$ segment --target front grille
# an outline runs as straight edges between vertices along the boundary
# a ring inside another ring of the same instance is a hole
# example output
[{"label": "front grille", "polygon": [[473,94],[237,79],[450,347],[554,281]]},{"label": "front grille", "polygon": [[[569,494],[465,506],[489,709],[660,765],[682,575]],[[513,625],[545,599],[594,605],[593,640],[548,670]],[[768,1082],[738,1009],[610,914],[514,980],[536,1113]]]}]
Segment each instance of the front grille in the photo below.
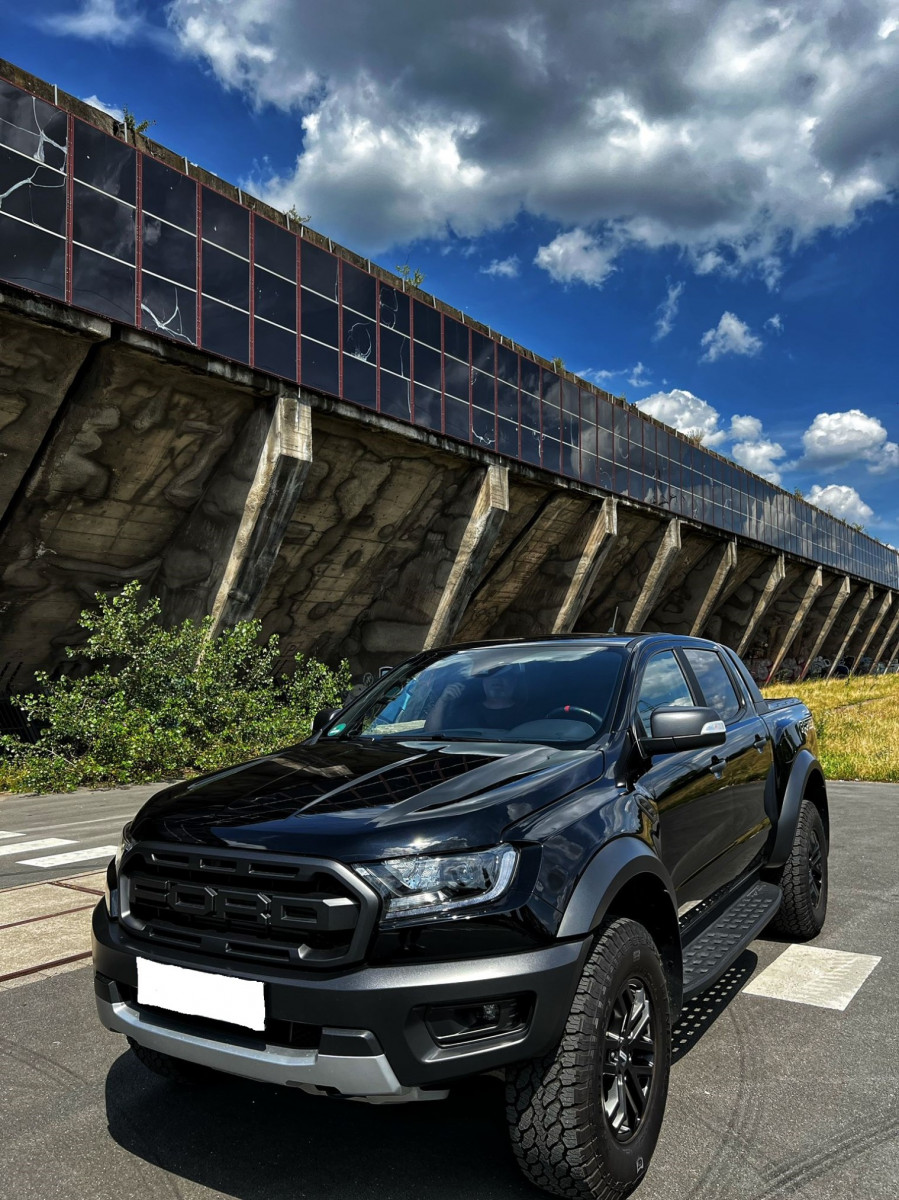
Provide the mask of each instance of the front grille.
[{"label": "front grille", "polygon": [[247,856],[247,852],[140,843],[123,858],[120,874],[121,921],[130,933],[147,940],[188,949],[216,957],[289,966],[329,968],[362,960],[376,919],[378,902],[373,892],[345,866],[329,860],[279,855]]}]

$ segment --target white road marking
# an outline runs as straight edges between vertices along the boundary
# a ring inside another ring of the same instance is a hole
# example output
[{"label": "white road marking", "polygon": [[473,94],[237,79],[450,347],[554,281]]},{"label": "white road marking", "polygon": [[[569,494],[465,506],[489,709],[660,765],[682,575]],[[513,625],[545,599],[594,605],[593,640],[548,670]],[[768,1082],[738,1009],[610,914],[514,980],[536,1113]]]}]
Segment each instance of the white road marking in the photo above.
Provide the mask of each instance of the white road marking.
[{"label": "white road marking", "polygon": [[844,1011],[870,974],[881,960],[880,956],[851,953],[803,945],[791,945],[770,965],[743,988],[744,993],[762,996],[837,1010]]},{"label": "white road marking", "polygon": [[81,829],[92,824],[107,824],[111,828],[117,830],[121,828],[119,822],[130,821],[134,814],[133,808],[130,812],[124,812],[120,815],[115,812],[105,817],[93,817],[88,821],[55,821],[47,826],[31,826],[27,829],[23,829],[21,833],[42,833],[48,829]]},{"label": "white road marking", "polygon": [[15,832],[5,831],[0,830],[0,840],[12,838],[21,837],[23,833],[19,832]]},{"label": "white road marking", "polygon": [[116,854],[118,846],[112,845],[83,849],[71,852],[18,861],[18,865],[47,868],[65,865],[67,864],[101,858],[110,859]]},{"label": "white road marking", "polygon": [[50,838],[3,846],[0,850],[0,856],[6,856],[62,846],[77,844],[70,839]]}]

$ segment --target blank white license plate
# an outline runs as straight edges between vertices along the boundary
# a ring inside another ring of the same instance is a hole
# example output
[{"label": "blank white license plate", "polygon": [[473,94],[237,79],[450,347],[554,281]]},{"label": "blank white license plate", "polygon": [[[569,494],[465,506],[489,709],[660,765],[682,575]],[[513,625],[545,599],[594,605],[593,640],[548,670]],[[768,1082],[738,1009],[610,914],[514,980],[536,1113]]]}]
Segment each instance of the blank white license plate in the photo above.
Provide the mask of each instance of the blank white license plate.
[{"label": "blank white license plate", "polygon": [[186,1015],[198,1016],[230,1023],[257,1031],[264,1031],[265,1023],[264,985],[261,981],[248,980],[188,969],[137,958],[138,1003],[160,1008]]}]

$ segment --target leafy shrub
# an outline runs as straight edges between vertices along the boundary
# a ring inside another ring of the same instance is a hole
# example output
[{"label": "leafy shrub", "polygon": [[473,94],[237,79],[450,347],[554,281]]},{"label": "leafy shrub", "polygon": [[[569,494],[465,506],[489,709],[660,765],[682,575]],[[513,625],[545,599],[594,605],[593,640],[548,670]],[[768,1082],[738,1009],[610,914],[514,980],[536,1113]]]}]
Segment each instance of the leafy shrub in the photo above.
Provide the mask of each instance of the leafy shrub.
[{"label": "leafy shrub", "polygon": [[36,673],[38,692],[14,698],[17,706],[43,729],[36,744],[26,744],[13,736],[0,736],[0,789],[19,791],[64,791],[83,786],[149,782],[216,770],[300,741],[309,734],[312,718],[321,709],[339,706],[350,682],[345,661],[335,673],[320,662],[297,655],[293,674],[277,676],[278,636],[260,642],[260,621],[245,621],[212,636],[211,618],[164,628],[158,599],[139,602],[140,585],[135,580],[114,596],[97,595],[99,609],[82,611],[80,622],[88,636],[84,644],[66,651],[69,657],[92,666],[84,675],[51,679],[45,671]]}]

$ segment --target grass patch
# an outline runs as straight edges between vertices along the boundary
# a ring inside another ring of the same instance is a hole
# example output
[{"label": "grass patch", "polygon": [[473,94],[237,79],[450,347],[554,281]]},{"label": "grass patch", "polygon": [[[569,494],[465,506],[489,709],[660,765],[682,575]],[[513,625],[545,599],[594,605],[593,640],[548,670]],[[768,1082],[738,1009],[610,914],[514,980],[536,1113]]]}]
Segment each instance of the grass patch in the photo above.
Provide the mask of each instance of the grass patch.
[{"label": "grass patch", "polygon": [[879,782],[899,782],[899,674],[773,685],[762,689],[767,698],[797,697],[804,701],[813,713],[819,740],[819,756],[827,778]]}]

